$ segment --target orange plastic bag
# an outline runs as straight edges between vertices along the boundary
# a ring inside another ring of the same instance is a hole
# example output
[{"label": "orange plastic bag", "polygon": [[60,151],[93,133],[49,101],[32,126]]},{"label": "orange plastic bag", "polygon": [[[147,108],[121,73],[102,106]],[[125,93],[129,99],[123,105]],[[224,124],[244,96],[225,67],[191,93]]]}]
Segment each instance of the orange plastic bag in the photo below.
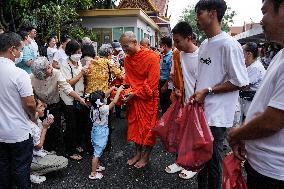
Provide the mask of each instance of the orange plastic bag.
[{"label": "orange plastic bag", "polygon": [[241,161],[236,158],[235,158],[234,154],[230,154],[226,156],[223,161],[223,168],[222,185],[222,189],[247,189],[246,181],[242,175],[241,170]]},{"label": "orange plastic bag", "polygon": [[180,141],[176,163],[181,166],[188,170],[194,171],[198,171],[202,169],[205,163],[212,158],[213,148],[213,137],[209,127],[208,127],[204,112],[203,105],[197,104],[199,103],[194,103],[190,102],[184,107],[182,112],[182,116],[177,120],[180,125],[179,133]]},{"label": "orange plastic bag", "polygon": [[153,130],[157,136],[159,136],[164,147],[168,152],[173,153],[177,153],[178,151],[179,139],[177,138],[178,136],[179,131],[179,126],[175,120],[181,112],[181,104],[176,99],[171,105],[163,115],[156,125],[153,129]]}]

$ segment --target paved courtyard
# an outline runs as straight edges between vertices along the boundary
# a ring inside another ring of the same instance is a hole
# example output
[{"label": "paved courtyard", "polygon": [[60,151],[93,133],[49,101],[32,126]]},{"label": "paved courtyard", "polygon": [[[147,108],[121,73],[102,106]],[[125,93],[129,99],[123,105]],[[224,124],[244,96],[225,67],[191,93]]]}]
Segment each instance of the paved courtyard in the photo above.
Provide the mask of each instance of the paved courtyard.
[{"label": "paved courtyard", "polygon": [[133,144],[127,143],[126,138],[127,124],[125,119],[115,119],[113,122],[115,128],[112,135],[112,141],[113,149],[102,158],[102,164],[106,166],[106,170],[104,172],[104,176],[102,180],[90,180],[88,176],[91,170],[91,157],[89,154],[85,154],[83,160],[79,162],[71,161],[70,160],[67,169],[54,173],[47,174],[47,181],[39,185],[33,185],[33,189],[71,189],[76,188],[89,189],[93,188],[110,189],[122,188],[124,189],[149,188],[154,189],[158,188],[167,189],[182,189],[189,188],[193,189],[197,188],[196,181],[196,177],[189,180],[180,179],[177,174],[167,174],[163,169],[174,161],[174,155],[164,152],[163,148],[159,142],[154,149],[150,164],[148,164],[144,169],[138,169],[134,167],[131,167],[126,164],[127,159],[131,157]]}]

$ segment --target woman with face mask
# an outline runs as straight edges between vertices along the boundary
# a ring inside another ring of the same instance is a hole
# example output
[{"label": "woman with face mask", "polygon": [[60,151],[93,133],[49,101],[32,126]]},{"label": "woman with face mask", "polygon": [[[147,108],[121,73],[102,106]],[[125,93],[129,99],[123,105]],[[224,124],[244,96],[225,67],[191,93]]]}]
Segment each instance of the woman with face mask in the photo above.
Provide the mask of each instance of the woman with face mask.
[{"label": "woman with face mask", "polygon": [[[74,98],[70,97],[63,93],[61,95],[62,100],[65,104],[64,109],[64,113],[66,121],[66,135],[65,142],[66,152],[70,159],[75,160],[80,160],[83,158],[77,153],[83,151],[82,145],[83,147],[82,140],[83,142],[87,133],[88,133],[86,129],[88,128],[87,119],[88,121],[88,109],[84,107],[79,105]],[[80,96],[84,96],[84,75],[86,74],[87,70],[82,67],[80,60],[82,56],[81,46],[76,40],[72,40],[66,44],[65,53],[67,54],[68,58],[66,62],[62,63],[60,70],[63,76],[72,87],[75,92],[77,92]]]},{"label": "woman with face mask", "polygon": [[30,43],[30,39],[28,35],[28,32],[24,31],[20,31],[19,34],[21,37],[24,45],[23,50],[21,53],[21,56],[17,59],[15,60],[16,66],[24,70],[29,74],[31,74],[31,65],[33,62],[35,58],[35,55],[33,51],[30,47],[29,45]]}]

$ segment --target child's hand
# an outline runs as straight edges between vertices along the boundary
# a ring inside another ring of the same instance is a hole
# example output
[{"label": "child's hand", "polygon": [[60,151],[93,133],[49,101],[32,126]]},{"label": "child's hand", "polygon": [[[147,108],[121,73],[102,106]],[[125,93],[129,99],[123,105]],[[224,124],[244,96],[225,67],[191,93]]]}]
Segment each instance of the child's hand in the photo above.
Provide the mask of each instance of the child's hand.
[{"label": "child's hand", "polygon": [[45,129],[48,129],[53,122],[54,122],[54,118],[52,114],[48,114],[50,115],[44,120],[42,124]]},{"label": "child's hand", "polygon": [[117,87],[117,92],[120,93],[124,88],[124,86],[122,84],[118,89]]}]

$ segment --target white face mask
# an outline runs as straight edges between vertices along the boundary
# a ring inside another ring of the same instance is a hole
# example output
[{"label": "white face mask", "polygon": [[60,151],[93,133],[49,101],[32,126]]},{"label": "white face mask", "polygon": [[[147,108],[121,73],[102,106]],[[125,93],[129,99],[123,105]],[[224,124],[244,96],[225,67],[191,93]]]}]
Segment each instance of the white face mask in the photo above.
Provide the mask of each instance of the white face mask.
[{"label": "white face mask", "polygon": [[76,62],[79,62],[82,56],[82,54],[74,54],[72,55],[71,55],[70,59]]},{"label": "white face mask", "polygon": [[15,62],[16,64],[22,61],[23,56],[23,52],[20,52],[20,57],[19,58],[15,58]]}]

